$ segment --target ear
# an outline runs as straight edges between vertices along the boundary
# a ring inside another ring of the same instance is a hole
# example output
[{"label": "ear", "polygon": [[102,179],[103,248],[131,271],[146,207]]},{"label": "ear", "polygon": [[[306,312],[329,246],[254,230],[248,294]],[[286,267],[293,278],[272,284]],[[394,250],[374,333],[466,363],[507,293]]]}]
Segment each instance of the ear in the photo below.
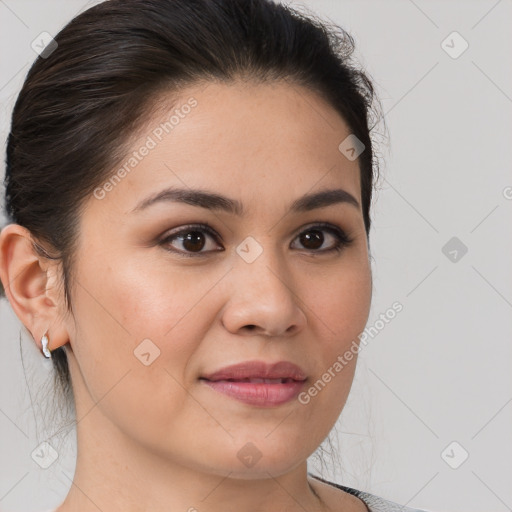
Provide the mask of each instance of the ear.
[{"label": "ear", "polygon": [[62,292],[60,263],[41,256],[35,250],[30,232],[25,228],[17,224],[9,224],[0,231],[0,277],[9,303],[24,326],[29,330],[37,345],[41,350],[41,337],[48,331],[49,345],[50,351],[64,345],[70,340],[63,319],[65,308],[64,296]]}]

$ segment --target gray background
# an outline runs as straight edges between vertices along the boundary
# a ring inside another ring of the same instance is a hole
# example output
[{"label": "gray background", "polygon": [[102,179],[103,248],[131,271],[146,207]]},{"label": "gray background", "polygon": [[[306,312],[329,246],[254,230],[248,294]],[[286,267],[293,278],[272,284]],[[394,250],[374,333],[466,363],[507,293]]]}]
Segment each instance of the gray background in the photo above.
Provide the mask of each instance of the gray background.
[{"label": "gray background", "polygon": [[[512,177],[510,172],[512,137],[511,0],[452,1],[398,0],[378,1],[312,0],[300,3],[343,26],[354,35],[361,62],[377,83],[390,135],[390,142],[380,148],[386,164],[374,207],[371,238],[375,290],[369,326],[397,300],[404,309],[373,338],[361,352],[351,395],[332,436],[342,464],[325,469],[322,476],[405,504],[434,511],[472,512],[512,510],[511,468],[512,464],[512,389],[510,382],[512,347],[511,235]],[[0,301],[0,511],[36,511],[59,505],[68,491],[74,468],[73,435],[62,436],[58,460],[47,469],[41,469],[30,456],[59,419],[48,417],[49,407],[44,398],[50,372],[5,300]],[[2,49],[0,88],[1,140],[5,140],[10,112],[24,77],[35,56],[30,43],[43,31],[54,34],[89,2],[73,0],[48,1],[0,0],[0,42]],[[462,48],[462,39],[449,35],[456,30],[470,46],[458,58],[451,57]],[[311,459],[311,470],[320,470],[316,458]],[[23,374],[20,343],[27,377]],[[455,236],[454,246],[443,247]]]}]

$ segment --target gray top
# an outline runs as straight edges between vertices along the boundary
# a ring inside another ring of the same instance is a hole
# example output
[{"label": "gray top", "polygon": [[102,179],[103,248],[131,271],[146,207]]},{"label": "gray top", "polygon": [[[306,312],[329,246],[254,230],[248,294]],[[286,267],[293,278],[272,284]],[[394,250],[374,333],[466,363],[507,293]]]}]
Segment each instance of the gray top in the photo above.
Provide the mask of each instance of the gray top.
[{"label": "gray top", "polygon": [[369,512],[427,512],[427,511],[406,507],[400,504],[386,500],[378,496],[362,491],[331,482],[310,473],[308,473],[309,476],[342,490],[359,498],[366,504]]}]

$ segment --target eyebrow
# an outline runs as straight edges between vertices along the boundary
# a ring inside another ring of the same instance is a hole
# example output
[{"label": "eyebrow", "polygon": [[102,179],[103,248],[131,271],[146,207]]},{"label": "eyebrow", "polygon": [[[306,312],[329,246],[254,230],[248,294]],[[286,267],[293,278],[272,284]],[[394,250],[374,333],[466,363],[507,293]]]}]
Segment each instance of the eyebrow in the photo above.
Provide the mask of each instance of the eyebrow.
[{"label": "eyebrow", "polygon": [[[146,209],[152,205],[163,202],[178,202],[211,210],[222,211],[239,216],[245,215],[243,204],[239,201],[214,193],[202,190],[186,188],[186,189],[170,187],[150,196],[139,203],[130,213],[139,212]],[[295,200],[290,207],[290,212],[301,213],[336,204],[343,203],[349,204],[360,210],[360,204],[353,195],[342,189],[330,189],[308,194],[307,194]]]}]

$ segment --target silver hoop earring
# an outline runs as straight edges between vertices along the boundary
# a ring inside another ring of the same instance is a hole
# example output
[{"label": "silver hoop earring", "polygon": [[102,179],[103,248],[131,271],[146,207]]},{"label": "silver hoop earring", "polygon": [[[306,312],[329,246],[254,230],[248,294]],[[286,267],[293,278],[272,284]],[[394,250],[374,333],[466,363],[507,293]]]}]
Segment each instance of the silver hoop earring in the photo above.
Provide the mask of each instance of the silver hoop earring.
[{"label": "silver hoop earring", "polygon": [[47,335],[46,333],[42,336],[41,340],[42,348],[43,353],[46,358],[51,358],[51,352],[48,347],[49,340]]}]

